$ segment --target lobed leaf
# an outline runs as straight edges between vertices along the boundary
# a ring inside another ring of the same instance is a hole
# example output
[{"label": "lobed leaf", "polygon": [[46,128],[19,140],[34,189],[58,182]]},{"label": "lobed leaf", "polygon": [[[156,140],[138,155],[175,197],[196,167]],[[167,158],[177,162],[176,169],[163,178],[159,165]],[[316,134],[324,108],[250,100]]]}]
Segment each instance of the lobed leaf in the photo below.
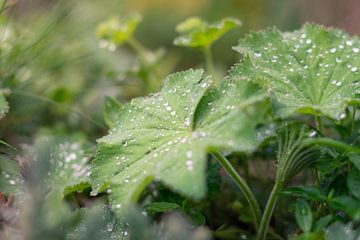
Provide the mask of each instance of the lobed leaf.
[{"label": "lobed leaf", "polygon": [[181,35],[174,40],[174,45],[196,48],[207,48],[218,39],[227,32],[232,29],[241,25],[240,21],[234,18],[225,18],[220,21],[216,23],[210,24],[197,17],[192,17],[179,24],[176,29]]},{"label": "lobed leaf", "polygon": [[351,104],[359,104],[360,82],[360,43],[358,38],[349,36],[340,30],[328,28],[313,24],[305,24],[300,30],[288,33],[283,33],[274,28],[251,34],[241,40],[235,49],[245,56],[240,63],[232,69],[231,76],[257,82],[269,92],[275,114],[283,118],[298,113],[304,113],[318,115],[324,115],[335,119],[344,117],[344,108]]},{"label": "lobed leaf", "polygon": [[226,79],[217,86],[212,87],[209,78],[205,77],[203,70],[188,70],[171,75],[166,79],[164,87],[160,92],[148,97],[135,99],[121,109],[118,113],[117,121],[107,136],[98,140],[98,150],[92,166],[91,178],[94,189],[100,191],[108,184],[111,189],[111,200],[114,207],[121,211],[123,206],[127,206],[136,201],[140,193],[149,182],[153,180],[157,181],[161,180],[164,184],[181,193],[194,198],[199,198],[204,196],[206,192],[205,174],[207,151],[209,147],[217,147],[225,150],[250,151],[256,146],[256,139],[254,127],[258,119],[253,110],[248,108],[246,113],[243,109],[262,99],[263,95],[256,86],[242,82]]},{"label": "lobed leaf", "polygon": [[99,24],[97,28],[97,34],[100,39],[99,43],[100,47],[105,47],[111,50],[115,50],[116,46],[118,46],[129,40],[131,38],[142,18],[140,15],[134,14],[121,19],[118,17],[111,17],[105,21]]}]

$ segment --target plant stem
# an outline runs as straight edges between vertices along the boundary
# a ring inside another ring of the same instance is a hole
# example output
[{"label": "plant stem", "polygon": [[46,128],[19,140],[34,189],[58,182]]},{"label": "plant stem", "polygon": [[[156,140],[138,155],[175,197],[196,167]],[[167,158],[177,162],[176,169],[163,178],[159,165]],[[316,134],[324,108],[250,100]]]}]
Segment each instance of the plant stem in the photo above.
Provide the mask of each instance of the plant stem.
[{"label": "plant stem", "polygon": [[216,74],[213,59],[210,46],[208,46],[203,49],[203,50],[205,61],[208,72],[212,75],[213,79],[217,80],[216,79]]},{"label": "plant stem", "polygon": [[320,133],[324,134],[324,128],[321,116],[317,116],[315,117],[316,127]]},{"label": "plant stem", "polygon": [[352,109],[352,113],[351,126],[350,135],[352,135],[354,131],[355,127],[355,123],[356,111],[356,106],[353,106]]},{"label": "plant stem", "polygon": [[260,223],[261,215],[260,207],[259,207],[258,203],[251,190],[245,181],[237,172],[231,164],[219,151],[215,150],[214,150],[210,152],[219,162],[224,168],[239,188],[243,194],[249,205],[255,220],[255,225],[256,229],[257,229]]},{"label": "plant stem", "polygon": [[278,181],[275,181],[275,184],[269,197],[263,214],[258,232],[256,240],[265,240],[266,238],[267,233],[268,229],[271,219],[275,206],[279,196],[280,191],[282,190],[283,186],[282,182]]}]

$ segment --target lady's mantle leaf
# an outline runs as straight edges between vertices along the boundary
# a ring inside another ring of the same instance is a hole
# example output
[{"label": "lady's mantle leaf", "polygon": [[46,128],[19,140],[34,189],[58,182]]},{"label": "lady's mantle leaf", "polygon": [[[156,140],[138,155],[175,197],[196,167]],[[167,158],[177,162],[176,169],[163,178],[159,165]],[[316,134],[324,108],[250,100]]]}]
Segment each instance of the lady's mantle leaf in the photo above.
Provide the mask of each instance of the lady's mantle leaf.
[{"label": "lady's mantle leaf", "polygon": [[206,191],[205,182],[206,155],[209,147],[218,147],[229,150],[249,151],[255,147],[256,143],[254,128],[256,121],[252,109],[247,109],[246,114],[243,109],[262,98],[258,88],[252,85],[228,79],[223,81],[219,86],[209,88],[211,82],[204,75],[202,70],[190,70],[170,75],[167,79],[161,92],[145,98],[138,98],[133,100],[119,111],[117,121],[107,136],[98,140],[98,150],[93,164],[91,177],[94,188],[98,191],[104,182],[110,184],[112,205],[119,209],[135,201],[145,186],[152,180],[160,180],[175,190],[192,197],[197,198],[203,197]]},{"label": "lady's mantle leaf", "polygon": [[99,43],[100,47],[105,47],[111,50],[115,50],[116,46],[118,46],[129,40],[133,35],[139,23],[141,22],[142,18],[140,15],[134,14],[121,19],[118,17],[111,17],[105,21],[99,24],[97,28],[97,34],[100,39]]},{"label": "lady's mantle leaf", "polygon": [[351,38],[342,31],[334,29],[327,29],[318,25],[306,24],[298,31],[290,33],[282,33],[276,29],[272,29],[252,34],[241,40],[235,49],[246,56],[232,71],[232,75],[241,78],[245,78],[257,82],[267,89],[271,97],[275,112],[281,117],[285,117],[296,112],[316,114],[322,114],[334,118],[341,117],[345,107],[351,103],[359,103],[360,83],[360,44],[358,38]]},{"label": "lady's mantle leaf", "polygon": [[232,29],[242,24],[239,20],[232,18],[223,18],[219,23],[210,24],[204,21],[197,17],[192,17],[179,24],[176,28],[177,32],[178,32],[182,35],[175,39],[174,42],[175,45],[196,48],[206,48],[210,46],[214,42],[227,32]]}]

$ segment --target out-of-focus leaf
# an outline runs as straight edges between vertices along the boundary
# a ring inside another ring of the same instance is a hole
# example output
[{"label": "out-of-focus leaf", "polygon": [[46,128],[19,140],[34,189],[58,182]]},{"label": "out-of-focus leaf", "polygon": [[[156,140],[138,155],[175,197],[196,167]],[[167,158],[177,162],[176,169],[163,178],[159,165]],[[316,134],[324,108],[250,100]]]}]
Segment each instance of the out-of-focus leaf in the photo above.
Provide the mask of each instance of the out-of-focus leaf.
[{"label": "out-of-focus leaf", "polygon": [[111,128],[114,124],[116,122],[117,116],[118,111],[121,109],[121,106],[119,102],[115,99],[107,96],[105,99],[105,106],[103,114],[104,114],[104,119],[106,124]]},{"label": "out-of-focus leaf", "polygon": [[353,153],[349,153],[348,156],[350,160],[359,171],[360,169],[360,155]]},{"label": "out-of-focus leaf", "polygon": [[131,38],[142,18],[139,14],[134,14],[121,19],[122,18],[116,17],[111,17],[105,21],[99,24],[97,28],[97,34],[100,40],[99,45],[104,48],[108,48],[110,50],[115,50],[116,46],[118,46],[129,40]]},{"label": "out-of-focus leaf", "polygon": [[7,194],[13,193],[11,194],[17,193],[21,190],[21,186],[23,181],[20,176],[20,169],[19,165],[15,160],[11,159],[4,155],[0,155],[0,192]]},{"label": "out-of-focus leaf", "polygon": [[333,219],[333,216],[332,215],[329,215],[322,217],[315,222],[314,224],[313,231],[317,232],[318,231],[323,231],[329,224]]},{"label": "out-of-focus leaf", "polygon": [[302,230],[302,231],[306,233],[310,232],[312,225],[312,212],[310,207],[307,202],[301,199],[298,199],[296,204],[295,215],[296,220],[299,226]]},{"label": "out-of-focus leaf", "polygon": [[9,108],[8,102],[7,102],[3,93],[1,89],[0,90],[0,119],[4,117],[7,112],[8,112]]},{"label": "out-of-focus leaf", "polygon": [[351,197],[345,196],[338,196],[340,197],[336,197],[329,200],[329,203],[332,208],[343,211],[353,219],[356,220],[360,220],[360,200]]},{"label": "out-of-focus leaf", "polygon": [[352,224],[350,223],[346,224],[346,225],[340,222],[334,222],[326,231],[326,240],[355,240],[355,232],[352,227]]},{"label": "out-of-focus leaf", "polygon": [[73,192],[80,192],[89,186],[90,165],[88,164],[89,160],[89,155],[85,151],[85,145],[77,142],[62,142],[54,146],[52,153],[52,157],[50,160],[51,165],[50,174],[50,185],[54,188],[58,188],[62,189],[64,195],[67,195]]},{"label": "out-of-focus leaf", "polygon": [[192,17],[179,24],[176,29],[181,35],[173,41],[175,45],[196,48],[207,48],[214,42],[227,32],[232,29],[241,25],[241,23],[239,20],[232,18],[225,18],[220,21],[216,23],[210,24],[204,21],[197,17]]},{"label": "out-of-focus leaf", "polygon": [[161,213],[168,212],[172,211],[176,209],[178,209],[181,207],[177,204],[168,202],[155,202],[150,204],[146,207],[146,211],[150,213]]},{"label": "out-of-focus leaf", "polygon": [[308,232],[306,233],[305,233],[297,237],[293,238],[290,239],[292,240],[325,240],[325,234],[322,232]]},{"label": "out-of-focus leaf", "polygon": [[360,43],[358,38],[352,38],[342,31],[313,24],[305,24],[299,31],[283,33],[274,28],[268,30],[252,33],[240,41],[235,49],[244,56],[240,63],[232,69],[231,75],[243,79],[257,82],[268,91],[275,113],[283,118],[296,113],[301,113],[328,116],[337,119],[343,118],[345,108],[350,104],[358,104],[360,87],[359,75],[360,71]]},{"label": "out-of-focus leaf", "polygon": [[360,170],[356,168],[353,168],[348,175],[347,180],[347,185],[350,191],[356,198],[360,199]]},{"label": "out-of-focus leaf", "polygon": [[288,188],[281,193],[290,196],[295,196],[304,198],[310,200],[315,201],[319,201],[326,200],[327,198],[327,196],[317,188],[312,186],[297,186],[299,187],[294,187]]}]

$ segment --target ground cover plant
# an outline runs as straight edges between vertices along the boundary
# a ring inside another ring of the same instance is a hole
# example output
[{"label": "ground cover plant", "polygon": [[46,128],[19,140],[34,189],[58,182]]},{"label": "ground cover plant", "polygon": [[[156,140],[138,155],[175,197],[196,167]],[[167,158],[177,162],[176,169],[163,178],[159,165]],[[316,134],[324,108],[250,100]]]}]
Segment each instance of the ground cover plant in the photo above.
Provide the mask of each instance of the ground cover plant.
[{"label": "ground cover plant", "polygon": [[[66,19],[69,15],[68,9],[60,7],[54,11],[58,14],[35,34],[22,35],[7,13],[12,4],[4,0],[1,8],[0,73],[0,110],[2,137],[0,144],[0,239],[235,239],[360,240],[360,116],[358,111],[360,100],[360,42],[357,36],[352,37],[342,30],[309,23],[292,32],[283,32],[274,27],[246,34],[232,49],[239,60],[222,76],[212,52],[213,44],[230,31],[236,31],[243,25],[239,19],[225,18],[219,21],[207,22],[198,17],[189,18],[178,24],[174,44],[182,49],[189,48],[203,54],[203,68],[196,67],[172,73],[166,69],[166,51],[146,48],[135,33],[144,18],[138,14],[104,19],[93,32],[98,38],[97,51],[112,54],[129,47],[136,59],[136,66],[122,71],[120,88],[110,87],[127,93],[126,100],[115,96],[95,96],[87,92],[78,97],[69,85],[72,81],[54,86],[48,81],[50,76],[35,75],[42,81],[36,81],[28,74],[50,69],[58,73],[75,72],[63,64],[62,56],[87,55],[85,44],[73,44],[67,49],[58,48],[54,43],[72,40],[65,35],[58,36],[52,29],[66,29]],[[118,75],[112,71],[91,71],[105,68],[100,57],[91,61],[89,66],[79,65],[84,75],[77,88],[101,89],[97,77]],[[129,79],[138,82],[138,89],[132,90],[128,84]],[[103,106],[98,105],[99,98],[104,100]],[[35,121],[28,120],[36,115]]]}]

